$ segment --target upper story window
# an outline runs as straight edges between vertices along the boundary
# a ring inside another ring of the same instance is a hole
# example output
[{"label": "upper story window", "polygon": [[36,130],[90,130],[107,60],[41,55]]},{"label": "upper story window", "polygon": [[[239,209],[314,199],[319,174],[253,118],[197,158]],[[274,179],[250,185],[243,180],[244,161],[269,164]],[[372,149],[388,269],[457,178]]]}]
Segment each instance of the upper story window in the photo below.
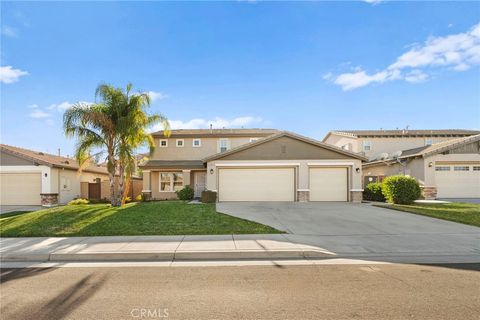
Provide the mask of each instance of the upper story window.
[{"label": "upper story window", "polygon": [[426,138],[425,141],[425,145],[428,146],[433,144],[433,140],[430,138]]},{"label": "upper story window", "polygon": [[201,147],[201,139],[193,139],[192,143],[192,147]]},{"label": "upper story window", "polygon": [[176,147],[184,147],[184,139],[176,139]]},{"label": "upper story window", "polygon": [[371,145],[372,147],[371,141],[363,141],[363,151],[370,151],[371,149]]},{"label": "upper story window", "polygon": [[162,147],[168,147],[168,140],[166,139],[161,139],[159,142],[159,146]]},{"label": "upper story window", "polygon": [[480,166],[473,166],[473,171],[480,171]]},{"label": "upper story window", "polygon": [[219,142],[219,152],[224,152],[228,150],[230,146],[229,140],[227,139],[220,139]]},{"label": "upper story window", "polygon": [[249,142],[254,142],[259,140],[261,138],[255,137],[251,138],[250,137]]}]

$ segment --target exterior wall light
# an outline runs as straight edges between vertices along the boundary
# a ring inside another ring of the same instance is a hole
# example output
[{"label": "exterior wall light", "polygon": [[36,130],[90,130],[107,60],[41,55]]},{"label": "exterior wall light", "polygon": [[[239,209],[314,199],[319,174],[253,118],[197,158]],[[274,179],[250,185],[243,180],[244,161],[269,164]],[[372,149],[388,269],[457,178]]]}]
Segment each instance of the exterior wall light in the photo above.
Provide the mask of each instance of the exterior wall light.
[{"label": "exterior wall light", "polygon": [[210,174],[212,174],[213,176],[214,170],[212,167],[210,170]]},{"label": "exterior wall light", "polygon": [[360,168],[357,168],[355,169],[356,173],[360,173]]},{"label": "exterior wall light", "polygon": [[44,176],[47,177],[48,175],[49,174],[45,173]]},{"label": "exterior wall light", "polygon": [[429,162],[428,165],[428,167],[433,167],[433,162]]}]

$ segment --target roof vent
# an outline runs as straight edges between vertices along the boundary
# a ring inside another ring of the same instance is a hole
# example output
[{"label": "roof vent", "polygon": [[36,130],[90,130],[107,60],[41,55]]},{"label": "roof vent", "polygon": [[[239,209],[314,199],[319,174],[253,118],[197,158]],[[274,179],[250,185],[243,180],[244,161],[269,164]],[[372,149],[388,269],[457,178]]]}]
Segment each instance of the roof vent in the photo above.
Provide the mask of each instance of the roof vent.
[{"label": "roof vent", "polygon": [[38,152],[38,155],[42,155],[43,157],[44,153],[42,152]]}]

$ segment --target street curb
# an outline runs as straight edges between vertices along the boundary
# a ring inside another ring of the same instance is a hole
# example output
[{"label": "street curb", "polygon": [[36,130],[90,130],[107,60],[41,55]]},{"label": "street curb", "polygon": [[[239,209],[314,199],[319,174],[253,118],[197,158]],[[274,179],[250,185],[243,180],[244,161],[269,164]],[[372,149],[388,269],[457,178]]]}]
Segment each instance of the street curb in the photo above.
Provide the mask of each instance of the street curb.
[{"label": "street curb", "polygon": [[221,251],[179,251],[157,252],[103,252],[81,253],[60,253],[42,254],[20,255],[4,255],[0,256],[0,262],[7,262],[33,261],[50,262],[64,262],[107,261],[198,261],[213,260],[247,260],[270,259],[289,259],[293,260],[298,259],[314,258],[318,259],[323,258],[333,258],[337,255],[324,251],[310,250],[223,250]]}]

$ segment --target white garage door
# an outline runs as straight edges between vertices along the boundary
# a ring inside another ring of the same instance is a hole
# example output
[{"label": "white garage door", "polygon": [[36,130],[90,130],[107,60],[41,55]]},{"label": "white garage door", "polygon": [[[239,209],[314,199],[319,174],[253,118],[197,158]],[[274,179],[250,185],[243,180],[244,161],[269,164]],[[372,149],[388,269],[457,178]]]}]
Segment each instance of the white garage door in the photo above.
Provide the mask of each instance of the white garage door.
[{"label": "white garage door", "polygon": [[310,187],[310,201],[348,201],[348,179],[347,168],[310,168],[310,174],[309,179]]},{"label": "white garage door", "polygon": [[436,165],[435,170],[435,181],[437,189],[437,198],[480,198],[480,164],[460,164],[458,165]]},{"label": "white garage door", "polygon": [[41,200],[40,194],[41,192],[41,173],[0,173],[1,195],[1,205],[41,205]]},{"label": "white garage door", "polygon": [[219,201],[294,201],[295,183],[295,175],[294,168],[264,168],[260,169],[248,168],[237,169],[229,168],[227,169],[219,169]]}]

